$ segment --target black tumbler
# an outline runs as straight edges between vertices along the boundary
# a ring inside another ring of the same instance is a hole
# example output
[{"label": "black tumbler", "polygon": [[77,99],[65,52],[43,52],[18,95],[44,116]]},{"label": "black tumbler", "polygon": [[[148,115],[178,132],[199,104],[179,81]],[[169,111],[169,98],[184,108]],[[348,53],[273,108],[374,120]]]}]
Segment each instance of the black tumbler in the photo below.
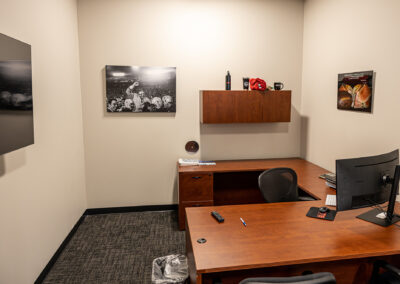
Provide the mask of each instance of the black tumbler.
[{"label": "black tumbler", "polygon": [[248,90],[249,88],[249,78],[243,78],[243,88],[244,90]]}]

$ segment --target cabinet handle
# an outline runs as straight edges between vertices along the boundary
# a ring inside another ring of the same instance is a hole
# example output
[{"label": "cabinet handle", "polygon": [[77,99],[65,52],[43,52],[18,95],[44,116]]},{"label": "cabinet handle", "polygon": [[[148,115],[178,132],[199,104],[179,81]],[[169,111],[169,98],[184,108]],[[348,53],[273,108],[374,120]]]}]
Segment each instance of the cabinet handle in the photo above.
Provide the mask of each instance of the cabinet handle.
[{"label": "cabinet handle", "polygon": [[194,176],[191,178],[196,179],[200,179],[202,177],[200,176]]},{"label": "cabinet handle", "polygon": [[194,204],[193,207],[200,207],[202,205],[198,204]]}]

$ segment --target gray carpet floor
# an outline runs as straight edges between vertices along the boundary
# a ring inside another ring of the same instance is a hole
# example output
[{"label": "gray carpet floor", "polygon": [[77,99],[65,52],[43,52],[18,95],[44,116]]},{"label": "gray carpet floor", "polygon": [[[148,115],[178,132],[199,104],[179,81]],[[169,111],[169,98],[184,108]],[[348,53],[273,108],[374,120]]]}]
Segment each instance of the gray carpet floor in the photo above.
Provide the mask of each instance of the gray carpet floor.
[{"label": "gray carpet floor", "polygon": [[91,215],[87,216],[70,241],[45,279],[43,283],[151,283],[152,262],[154,258],[171,254],[185,254],[185,232],[178,230],[177,213],[173,211],[162,211],[158,212],[139,212]]}]

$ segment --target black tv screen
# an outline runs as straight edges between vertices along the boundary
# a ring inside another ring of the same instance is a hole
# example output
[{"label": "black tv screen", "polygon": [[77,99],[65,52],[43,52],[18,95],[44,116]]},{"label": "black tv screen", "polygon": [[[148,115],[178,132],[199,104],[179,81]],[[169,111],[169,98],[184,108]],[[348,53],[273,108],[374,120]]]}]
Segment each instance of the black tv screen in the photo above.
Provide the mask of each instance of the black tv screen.
[{"label": "black tv screen", "polygon": [[0,155],[7,153],[34,143],[33,109],[32,90],[31,46],[27,44],[2,34],[0,34]]}]

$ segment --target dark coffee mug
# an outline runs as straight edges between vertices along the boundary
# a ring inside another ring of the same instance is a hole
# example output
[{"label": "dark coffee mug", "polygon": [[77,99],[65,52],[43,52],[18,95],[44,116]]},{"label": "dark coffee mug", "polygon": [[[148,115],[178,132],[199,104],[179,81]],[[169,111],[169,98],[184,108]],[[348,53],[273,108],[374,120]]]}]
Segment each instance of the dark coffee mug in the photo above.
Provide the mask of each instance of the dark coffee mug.
[{"label": "dark coffee mug", "polygon": [[243,78],[243,88],[244,90],[248,90],[249,88],[249,78]]},{"label": "dark coffee mug", "polygon": [[284,88],[284,84],[280,82],[274,82],[274,90],[280,90]]}]

